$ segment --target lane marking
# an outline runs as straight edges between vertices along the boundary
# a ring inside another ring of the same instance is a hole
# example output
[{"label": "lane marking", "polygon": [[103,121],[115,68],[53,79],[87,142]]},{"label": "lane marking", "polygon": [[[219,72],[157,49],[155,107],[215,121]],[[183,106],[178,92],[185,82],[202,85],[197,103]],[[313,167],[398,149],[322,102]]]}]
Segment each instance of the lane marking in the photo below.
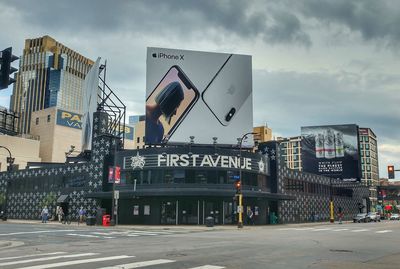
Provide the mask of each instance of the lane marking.
[{"label": "lane marking", "polygon": [[27,234],[35,234],[44,233],[61,232],[73,232],[77,230],[41,230],[43,231],[38,231],[22,232],[17,232],[4,234],[0,234],[0,236],[16,235]]},{"label": "lane marking", "polygon": [[369,231],[369,229],[361,229],[357,230],[353,230],[350,232],[362,232]]},{"label": "lane marking", "polygon": [[22,260],[4,263],[0,264],[3,266],[13,265],[18,264],[36,262],[45,261],[58,259],[67,258],[71,258],[88,256],[99,255],[96,253],[79,253],[81,254],[63,255],[55,256],[39,258],[34,259]]},{"label": "lane marking", "polygon": [[382,230],[380,231],[375,232],[377,233],[385,233],[394,232],[391,230]]},{"label": "lane marking", "polygon": [[350,230],[346,228],[341,228],[343,229],[337,229],[331,231],[337,232],[342,231],[346,231]]},{"label": "lane marking", "polygon": [[70,233],[66,235],[73,236],[87,237],[94,238],[101,238],[101,237],[96,235],[82,234],[81,234]]},{"label": "lane marking", "polygon": [[174,260],[158,259],[157,260],[153,260],[138,262],[126,264],[117,265],[113,266],[98,268],[99,269],[127,269],[138,268],[148,266],[163,264],[175,262]]},{"label": "lane marking", "polygon": [[25,258],[41,256],[52,255],[64,254],[68,252],[52,252],[54,253],[50,253],[34,254],[30,255],[18,256],[10,257],[0,258],[0,260],[5,260],[16,259]]},{"label": "lane marking", "polygon": [[321,228],[317,229],[314,229],[314,231],[328,231],[332,229],[333,228]]},{"label": "lane marking", "polygon": [[202,266],[194,267],[188,269],[221,269],[225,268],[224,266],[208,265],[204,265]]},{"label": "lane marking", "polygon": [[115,256],[98,258],[86,259],[82,260],[70,261],[56,263],[33,266],[17,268],[15,269],[42,269],[60,267],[80,264],[97,262],[114,260],[130,258],[134,257],[136,256],[119,255],[121,256]]}]

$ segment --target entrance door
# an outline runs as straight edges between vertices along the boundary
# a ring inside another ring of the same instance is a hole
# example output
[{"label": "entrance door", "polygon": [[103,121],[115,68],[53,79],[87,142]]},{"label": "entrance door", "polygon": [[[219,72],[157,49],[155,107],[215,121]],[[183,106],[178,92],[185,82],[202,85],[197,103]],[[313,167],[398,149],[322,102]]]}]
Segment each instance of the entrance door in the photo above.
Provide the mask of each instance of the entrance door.
[{"label": "entrance door", "polygon": [[205,209],[204,207],[205,218],[210,217],[210,216],[214,218],[214,223],[217,224],[221,224],[222,222],[222,201],[205,201]]},{"label": "entrance door", "polygon": [[184,199],[179,201],[179,224],[198,224],[198,210],[199,212],[198,204],[198,200]]},{"label": "entrance door", "polygon": [[175,225],[176,223],[176,202],[174,201],[163,201],[161,204],[161,224],[166,224]]},{"label": "entrance door", "polygon": [[224,211],[223,209],[224,214],[223,219],[224,217],[224,224],[232,224],[237,223],[237,214],[235,209],[236,207],[236,203],[233,201],[224,201],[223,203]]}]

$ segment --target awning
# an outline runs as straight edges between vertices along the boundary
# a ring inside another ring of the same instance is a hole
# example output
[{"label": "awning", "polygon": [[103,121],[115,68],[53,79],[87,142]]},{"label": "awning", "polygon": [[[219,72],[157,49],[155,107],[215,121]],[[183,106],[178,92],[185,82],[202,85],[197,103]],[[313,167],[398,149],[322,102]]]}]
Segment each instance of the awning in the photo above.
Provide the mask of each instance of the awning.
[{"label": "awning", "polygon": [[67,202],[68,198],[68,195],[60,195],[57,200],[57,203],[63,203]]},{"label": "awning", "polygon": [[[131,190],[119,190],[120,199],[129,199],[133,197],[164,197],[168,196],[179,197],[185,196],[186,197],[232,197],[236,194],[234,190],[222,189],[193,188],[192,188],[164,188],[160,189],[140,189],[135,191]],[[279,200],[293,200],[296,198],[294,196],[290,195],[260,191],[243,190],[243,196],[250,198],[259,198],[276,201]],[[107,199],[111,199],[112,195],[111,191],[107,192],[96,192],[88,193],[84,195],[87,198]]]}]

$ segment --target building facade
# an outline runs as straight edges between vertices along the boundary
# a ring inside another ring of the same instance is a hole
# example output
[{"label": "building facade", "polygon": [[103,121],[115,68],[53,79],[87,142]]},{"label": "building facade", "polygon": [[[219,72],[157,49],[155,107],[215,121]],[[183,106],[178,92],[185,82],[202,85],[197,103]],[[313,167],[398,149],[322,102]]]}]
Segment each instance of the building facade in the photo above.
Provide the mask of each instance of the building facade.
[{"label": "building facade", "polygon": [[[56,206],[62,206],[66,213],[77,219],[79,207],[84,207],[90,216],[100,211],[110,215],[112,211],[113,184],[109,179],[109,168],[117,164],[121,169],[121,182],[114,187],[118,192],[118,204],[115,208],[119,224],[156,224],[177,225],[184,224],[203,225],[210,216],[216,224],[237,224],[238,202],[234,185],[236,180],[242,179],[243,204],[244,224],[269,224],[273,214],[277,215],[280,223],[302,222],[320,220],[325,221],[328,214],[329,187],[336,205],[343,207],[347,218],[358,212],[357,204],[362,202],[362,188],[346,186],[328,185],[329,178],[304,173],[288,169],[280,159],[278,146],[260,147],[260,151],[240,150],[236,145],[229,148],[215,144],[205,145],[188,144],[163,147],[152,147],[136,150],[123,150],[120,146],[120,139],[103,132],[108,124],[108,115],[103,112],[96,112],[94,118],[92,152],[85,161],[60,164],[53,164],[17,171],[0,173],[0,204],[7,210],[9,218],[26,219],[38,219],[42,206],[47,205],[52,217],[55,213]],[[254,219],[246,218],[249,211],[253,212]]]},{"label": "building facade", "polygon": [[20,58],[19,70],[16,74],[16,81],[10,101],[10,109],[15,112],[20,116],[19,129],[21,133],[30,133],[32,113],[36,111],[52,107],[56,107],[70,111],[82,112],[82,91],[84,78],[93,64],[93,61],[81,55],[75,51],[67,47],[48,36],[44,36],[39,38],[25,40],[25,45],[22,56]]},{"label": "building facade", "polygon": [[255,133],[254,138],[254,142],[257,143],[261,143],[266,142],[272,140],[272,129],[266,125],[264,126],[258,126],[253,128],[253,133]]},{"label": "building facade", "polygon": [[292,137],[286,138],[278,137],[277,139],[280,143],[280,153],[288,168],[293,170],[302,171],[301,145],[301,136],[296,136],[298,137]]},{"label": "building facade", "polygon": [[[0,145],[7,148],[10,152],[12,158],[14,158],[13,170],[25,169],[28,162],[41,162],[39,155],[40,142],[32,137],[11,136],[7,135],[0,135]],[[0,148],[0,171],[7,171],[8,164],[7,161],[9,154],[6,149]]]},{"label": "building facade", "polygon": [[378,151],[378,147],[377,138],[374,132],[369,128],[359,128],[359,146],[361,163],[362,177],[362,183],[367,186],[369,186],[370,192],[370,199],[371,207],[376,207],[377,203],[377,186],[379,186],[379,168]]}]

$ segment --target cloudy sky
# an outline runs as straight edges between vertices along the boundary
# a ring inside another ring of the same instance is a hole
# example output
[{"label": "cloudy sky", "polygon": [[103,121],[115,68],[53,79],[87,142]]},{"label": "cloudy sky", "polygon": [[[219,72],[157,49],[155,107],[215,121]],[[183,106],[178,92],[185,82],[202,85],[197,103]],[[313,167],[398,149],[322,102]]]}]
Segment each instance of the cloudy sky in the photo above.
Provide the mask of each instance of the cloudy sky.
[{"label": "cloudy sky", "polygon": [[[158,47],[246,54],[253,55],[254,126],[267,124],[273,131],[274,136],[299,136],[301,126],[356,123],[361,127],[371,127],[379,138],[380,177],[387,177],[386,166],[391,163],[400,168],[400,76],[399,71],[400,49],[400,2],[396,0],[389,1],[361,0],[357,1],[343,0],[328,1],[320,0],[243,1],[179,0],[108,1],[104,0],[89,1],[77,0],[59,1],[37,0],[0,0],[0,23],[2,30],[0,37],[0,48],[12,46],[14,54],[21,55],[25,39],[48,35],[93,60],[100,56],[108,62],[108,82],[126,104],[129,115],[144,113],[146,47]],[[0,92],[0,105],[9,106],[10,89]]]}]

